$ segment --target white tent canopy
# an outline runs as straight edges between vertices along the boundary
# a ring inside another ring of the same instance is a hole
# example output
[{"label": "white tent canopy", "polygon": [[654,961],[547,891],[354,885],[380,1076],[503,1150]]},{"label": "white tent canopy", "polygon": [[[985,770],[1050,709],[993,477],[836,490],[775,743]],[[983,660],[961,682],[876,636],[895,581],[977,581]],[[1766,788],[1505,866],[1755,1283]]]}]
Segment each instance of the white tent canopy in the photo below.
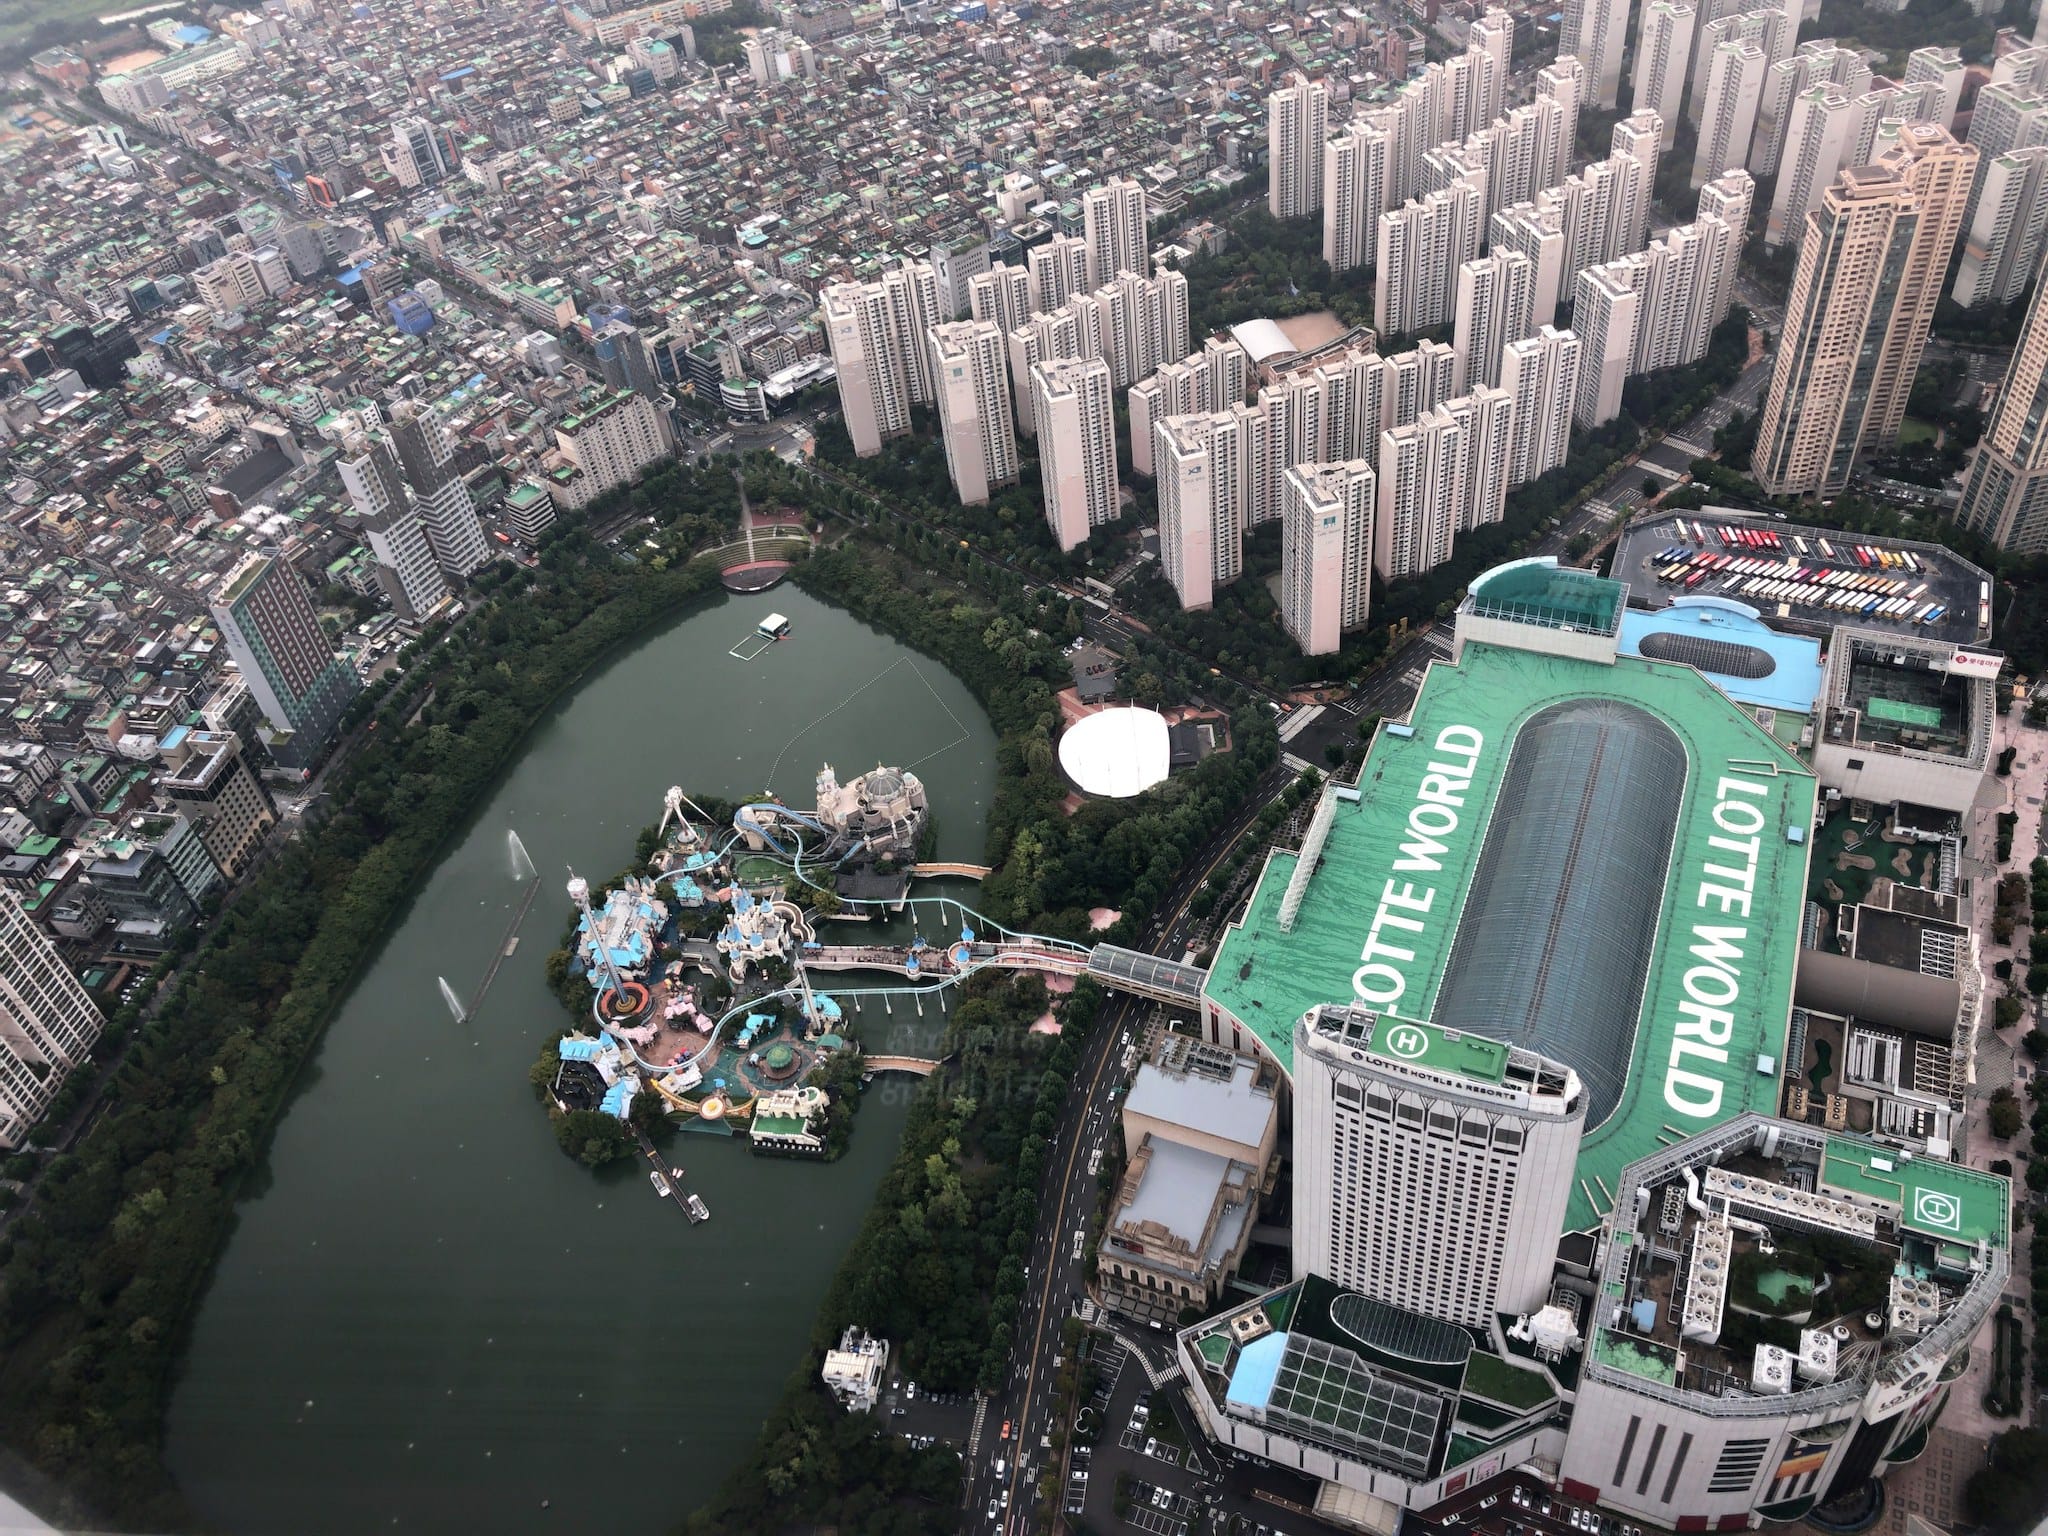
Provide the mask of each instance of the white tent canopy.
[{"label": "white tent canopy", "polygon": [[1171,754],[1167,723],[1163,716],[1149,709],[1119,706],[1086,716],[1063,733],[1058,744],[1059,761],[1068,778],[1085,793],[1113,798],[1133,796],[1167,779]]}]

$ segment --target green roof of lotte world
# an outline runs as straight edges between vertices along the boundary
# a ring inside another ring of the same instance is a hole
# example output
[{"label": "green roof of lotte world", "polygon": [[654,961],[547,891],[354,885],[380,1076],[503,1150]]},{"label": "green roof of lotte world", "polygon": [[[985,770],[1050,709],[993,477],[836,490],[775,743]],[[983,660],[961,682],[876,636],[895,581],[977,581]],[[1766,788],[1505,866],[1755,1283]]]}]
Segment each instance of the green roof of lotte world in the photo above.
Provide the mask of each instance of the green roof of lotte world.
[{"label": "green roof of lotte world", "polygon": [[1775,1114],[1802,914],[1816,780],[1800,761],[1691,667],[1627,656],[1610,664],[1470,642],[1459,665],[1433,664],[1403,734],[1380,730],[1361,774],[1357,801],[1338,799],[1322,855],[1289,930],[1279,920],[1296,855],[1273,854],[1241,922],[1224,937],[1203,990],[1291,1070],[1294,1022],[1314,1005],[1347,1001],[1457,1031],[1424,1061],[1497,1082],[1501,1065],[1474,1036],[1498,1036],[1569,1063],[1588,1084],[1588,1112],[1567,1227],[1587,1230],[1612,1206],[1619,1169],[1650,1151],[1749,1110]]}]

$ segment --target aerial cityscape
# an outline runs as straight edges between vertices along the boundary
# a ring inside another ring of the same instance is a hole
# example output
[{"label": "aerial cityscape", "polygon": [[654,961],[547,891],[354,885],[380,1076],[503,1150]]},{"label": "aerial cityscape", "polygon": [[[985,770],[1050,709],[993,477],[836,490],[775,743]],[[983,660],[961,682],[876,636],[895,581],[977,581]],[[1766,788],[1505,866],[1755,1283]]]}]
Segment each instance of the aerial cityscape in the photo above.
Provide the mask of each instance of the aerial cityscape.
[{"label": "aerial cityscape", "polygon": [[0,1530],[347,1534],[377,1528],[741,1536],[1629,1536],[1781,1528],[1807,1536],[2033,1536],[2048,1520],[2048,14],[2039,0],[1376,0],[1345,6],[1106,0],[0,0],[0,1365]]}]

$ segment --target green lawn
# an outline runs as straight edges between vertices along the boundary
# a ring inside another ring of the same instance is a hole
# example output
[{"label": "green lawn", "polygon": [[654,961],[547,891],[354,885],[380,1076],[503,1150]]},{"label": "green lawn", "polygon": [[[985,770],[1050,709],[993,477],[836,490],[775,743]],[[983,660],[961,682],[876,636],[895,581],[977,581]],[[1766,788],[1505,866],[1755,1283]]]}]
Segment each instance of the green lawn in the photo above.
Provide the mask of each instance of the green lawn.
[{"label": "green lawn", "polygon": [[1936,424],[1917,417],[1907,416],[1902,423],[1899,436],[1899,444],[1902,448],[1936,441],[1939,429]]}]

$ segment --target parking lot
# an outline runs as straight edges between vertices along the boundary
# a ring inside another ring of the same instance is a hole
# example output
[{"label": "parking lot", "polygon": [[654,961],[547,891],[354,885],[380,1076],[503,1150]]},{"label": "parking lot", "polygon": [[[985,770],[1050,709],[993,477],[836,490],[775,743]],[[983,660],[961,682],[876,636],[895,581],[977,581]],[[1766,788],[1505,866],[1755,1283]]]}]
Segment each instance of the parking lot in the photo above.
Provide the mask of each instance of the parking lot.
[{"label": "parking lot", "polygon": [[[1631,601],[1640,606],[1662,607],[1690,589],[1658,581],[1657,555],[1674,546],[1710,554],[1751,555],[1723,538],[1723,525],[1766,530],[1783,540],[1804,539],[1808,552],[1800,555],[1792,544],[1754,557],[1814,570],[1895,576],[1916,590],[1917,607],[1937,606],[1945,611],[1933,624],[1843,614],[1814,604],[1792,603],[1773,615],[1774,627],[1825,636],[1838,624],[1904,633],[1965,645],[1981,643],[1988,632],[1988,615],[1980,616],[1980,602],[1985,593],[1986,573],[1946,549],[1916,541],[1843,534],[1753,514],[1738,516],[1710,507],[1681,514],[1653,514],[1631,523],[1622,534],[1608,573],[1629,584]],[[1890,551],[1911,551],[1920,569],[1877,572],[1859,563],[1852,551],[1858,545]],[[1722,580],[1709,578],[1696,595],[1724,596]],[[1821,540],[1837,551],[1832,558],[1820,552]],[[1703,545],[1694,538],[1695,527],[1707,533]]]},{"label": "parking lot", "polygon": [[1083,1401],[1080,1423],[1092,1432],[1093,1445],[1076,1438],[1061,1504],[1068,1519],[1101,1533],[1135,1530],[1150,1536],[1327,1536],[1335,1530],[1306,1512],[1316,1493],[1314,1480],[1247,1458],[1241,1462],[1203,1439],[1177,1384],[1154,1387],[1132,1346],[1099,1334],[1099,1375],[1091,1395]]},{"label": "parking lot", "polygon": [[1452,1536],[1646,1536],[1642,1527],[1623,1522],[1594,1508],[1569,1501],[1526,1477],[1512,1476],[1480,1486],[1432,1521],[1413,1520],[1414,1531]]},{"label": "parking lot", "polygon": [[881,1393],[876,1412],[892,1433],[902,1436],[921,1449],[944,1444],[965,1453],[975,1411],[972,1393],[932,1394],[913,1382],[899,1378],[890,1381]]},{"label": "parking lot", "polygon": [[1188,1536],[1193,1518],[1200,1512],[1201,1507],[1191,1495],[1152,1484],[1134,1483],[1126,1523],[1153,1536]]}]

